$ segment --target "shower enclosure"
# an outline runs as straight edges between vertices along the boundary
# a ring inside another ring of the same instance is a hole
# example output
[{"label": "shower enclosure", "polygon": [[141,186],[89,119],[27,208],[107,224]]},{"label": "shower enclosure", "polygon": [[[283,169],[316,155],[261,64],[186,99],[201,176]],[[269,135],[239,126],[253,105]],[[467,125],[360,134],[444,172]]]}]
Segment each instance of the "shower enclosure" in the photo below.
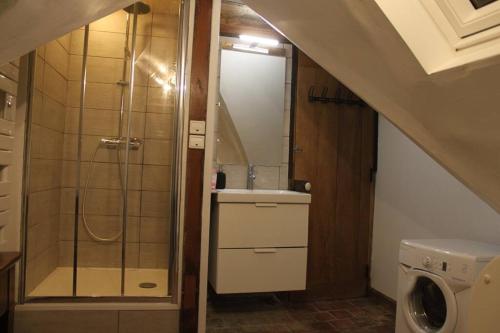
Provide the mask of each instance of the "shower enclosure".
[{"label": "shower enclosure", "polygon": [[87,298],[114,300],[118,297],[139,297],[143,300],[168,299],[175,291],[177,279],[177,229],[179,214],[180,163],[182,128],[181,102],[185,43],[184,18],[186,10],[179,0],[152,0],[137,3],[70,33],[39,48],[31,54],[31,103],[27,117],[24,210],[24,254],[20,295],[23,302],[64,296],[68,300]]}]

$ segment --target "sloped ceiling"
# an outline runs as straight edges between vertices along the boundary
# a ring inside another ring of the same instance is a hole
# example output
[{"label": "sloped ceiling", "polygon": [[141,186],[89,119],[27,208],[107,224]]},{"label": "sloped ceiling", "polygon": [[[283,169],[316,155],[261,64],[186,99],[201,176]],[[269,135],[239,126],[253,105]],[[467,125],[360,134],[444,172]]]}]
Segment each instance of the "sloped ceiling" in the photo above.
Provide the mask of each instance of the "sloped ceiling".
[{"label": "sloped ceiling", "polygon": [[279,30],[290,40],[333,75],[366,101],[375,109],[383,114],[447,169],[500,213],[500,61],[498,57],[429,76],[425,72],[374,0],[271,0],[245,0],[247,4]]},{"label": "sloped ceiling", "polygon": [[130,0],[2,0],[0,4],[0,65],[25,54],[39,46],[64,34],[111,13],[136,1]]}]

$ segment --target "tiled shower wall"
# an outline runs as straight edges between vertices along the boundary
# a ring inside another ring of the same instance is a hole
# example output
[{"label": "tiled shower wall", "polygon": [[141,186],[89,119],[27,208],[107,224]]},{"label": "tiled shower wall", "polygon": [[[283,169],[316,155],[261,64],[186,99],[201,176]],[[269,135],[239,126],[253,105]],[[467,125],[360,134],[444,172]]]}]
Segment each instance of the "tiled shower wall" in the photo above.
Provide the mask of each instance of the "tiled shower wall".
[{"label": "tiled shower wall", "polygon": [[[154,62],[159,62],[169,71],[175,68],[177,25],[177,11],[173,12],[172,8],[153,6],[153,13],[139,16],[138,22],[136,80],[134,87],[131,136],[144,139],[144,144],[137,150],[130,151],[129,161],[128,206],[129,215],[127,231],[127,267],[167,268],[168,264],[170,219],[170,194],[172,151],[172,123],[174,108],[174,94],[164,91],[148,74],[155,71]],[[118,234],[121,228],[121,212],[122,192],[120,182],[117,150],[99,148],[95,156],[95,162],[90,169],[92,157],[102,137],[117,137],[118,133],[121,87],[117,82],[121,80],[125,42],[126,12],[120,11],[94,23],[90,27],[86,108],[83,123],[83,149],[80,180],[81,188],[80,199],[84,201],[84,192],[88,171],[93,172],[89,178],[86,202],[86,219],[92,230],[101,237],[111,237]],[[73,31],[70,53],[67,110],[65,133],[63,195],[60,240],[60,266],[70,266],[72,261],[74,193],[76,163],[80,77],[82,54],[83,30]],[[121,238],[111,243],[101,243],[90,239],[86,231],[81,227],[79,234],[79,266],[121,267]],[[125,117],[122,135],[126,134],[127,117]],[[125,153],[122,149],[120,159],[123,163]],[[80,215],[80,227],[83,221]]]},{"label": "tiled shower wall", "polygon": [[58,265],[58,256],[59,248],[58,239],[60,222],[59,218],[60,208],[62,161],[63,153],[68,64],[70,41],[70,36],[66,35],[37,49],[36,54],[34,91],[32,105],[30,179],[29,198],[27,250],[27,291],[30,291]]},{"label": "tiled shower wall", "polygon": [[[73,262],[73,235],[80,86],[84,29],[80,29],[37,50],[35,91],[33,107],[29,222],[28,233],[28,292],[57,266],[71,266]],[[175,0],[153,0],[151,4],[152,12],[139,16],[138,22],[136,79],[132,117],[132,136],[143,139],[144,143],[140,149],[130,152],[128,193],[129,215],[127,233],[127,263],[128,267],[167,268],[169,251],[171,169],[173,144],[174,90],[168,91],[155,82],[150,74],[175,75],[178,15],[179,2]],[[98,149],[92,169],[88,167],[101,137],[118,137],[121,87],[116,83],[121,80],[125,44],[126,12],[120,11],[90,25],[86,104],[83,123],[80,202],[82,201],[88,172],[93,170],[87,186],[86,215],[91,229],[100,236],[109,237],[117,234],[121,227],[121,204],[122,196],[116,150]],[[111,243],[99,243],[91,239],[82,227],[82,216],[79,217],[79,266],[121,267],[121,238]],[[125,154],[122,149],[121,160],[123,164]]]},{"label": "tiled shower wall", "polygon": [[[285,108],[283,112],[282,148],[281,165],[255,165],[255,169],[256,177],[254,187],[256,189],[281,189],[286,190],[288,187],[288,175],[289,143],[290,121],[291,93],[292,67],[292,44],[280,44],[279,47],[285,49],[286,62],[285,95]],[[226,174],[226,187],[236,189],[247,187],[247,174],[248,166],[235,164],[222,164],[223,169]],[[221,37],[221,41],[230,42],[238,42],[238,39],[229,37]],[[216,149],[221,149],[219,144]]]}]

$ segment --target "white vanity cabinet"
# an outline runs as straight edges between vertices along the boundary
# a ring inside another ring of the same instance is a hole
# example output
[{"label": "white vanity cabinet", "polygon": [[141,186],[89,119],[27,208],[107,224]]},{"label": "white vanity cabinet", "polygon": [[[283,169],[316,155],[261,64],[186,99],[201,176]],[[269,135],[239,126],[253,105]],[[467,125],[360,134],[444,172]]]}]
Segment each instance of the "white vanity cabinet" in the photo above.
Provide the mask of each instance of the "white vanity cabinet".
[{"label": "white vanity cabinet", "polygon": [[307,194],[289,191],[245,190],[221,190],[213,193],[213,202],[211,224],[209,281],[217,294],[266,292],[304,290],[306,285],[308,230],[308,213],[311,196]]}]

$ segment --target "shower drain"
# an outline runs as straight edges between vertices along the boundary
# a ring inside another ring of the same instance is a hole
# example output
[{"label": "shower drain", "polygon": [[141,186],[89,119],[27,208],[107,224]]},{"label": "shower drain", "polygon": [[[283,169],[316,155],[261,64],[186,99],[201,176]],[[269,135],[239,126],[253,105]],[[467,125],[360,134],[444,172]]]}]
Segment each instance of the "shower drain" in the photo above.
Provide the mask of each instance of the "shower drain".
[{"label": "shower drain", "polygon": [[139,284],[140,289],[141,288],[148,289],[156,288],[157,286],[157,284],[152,282],[143,282]]}]

